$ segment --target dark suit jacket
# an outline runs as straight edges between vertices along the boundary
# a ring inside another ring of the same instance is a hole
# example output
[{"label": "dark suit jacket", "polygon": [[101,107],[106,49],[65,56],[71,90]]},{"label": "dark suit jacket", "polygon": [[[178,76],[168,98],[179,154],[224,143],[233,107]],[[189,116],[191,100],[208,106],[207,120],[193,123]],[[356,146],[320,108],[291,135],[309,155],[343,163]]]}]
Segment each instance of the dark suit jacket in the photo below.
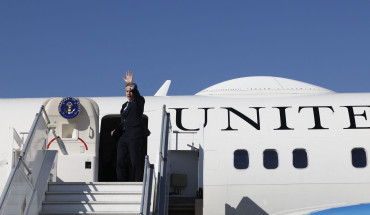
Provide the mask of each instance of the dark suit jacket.
[{"label": "dark suit jacket", "polygon": [[[128,103],[129,102],[125,102],[122,106],[120,113],[121,113],[121,121],[119,125],[116,129],[115,132],[115,136],[117,135],[118,139],[124,133],[126,137],[130,139],[143,138],[144,136],[144,127],[142,123],[142,117],[144,110],[145,99],[144,98],[139,92],[135,83],[134,86],[131,91],[132,91],[133,95],[133,99],[127,109],[126,113],[124,113],[124,110]],[[116,134],[117,130],[119,132]]]}]

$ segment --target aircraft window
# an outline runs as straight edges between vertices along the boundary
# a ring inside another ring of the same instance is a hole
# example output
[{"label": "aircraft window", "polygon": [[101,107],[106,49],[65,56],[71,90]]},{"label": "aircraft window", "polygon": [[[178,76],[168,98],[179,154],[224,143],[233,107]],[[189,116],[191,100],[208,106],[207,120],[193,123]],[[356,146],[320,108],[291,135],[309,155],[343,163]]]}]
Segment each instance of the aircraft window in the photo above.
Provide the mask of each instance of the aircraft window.
[{"label": "aircraft window", "polygon": [[272,149],[268,149],[263,152],[264,167],[267,169],[276,169],[278,166],[278,155],[276,150]]},{"label": "aircraft window", "polygon": [[249,158],[248,151],[246,150],[239,149],[234,151],[234,167],[237,169],[247,169],[249,165]]},{"label": "aircraft window", "polygon": [[296,168],[306,168],[308,165],[307,153],[305,149],[297,149],[293,150],[293,166]]},{"label": "aircraft window", "polygon": [[352,165],[357,168],[363,168],[367,166],[367,163],[366,152],[364,148],[355,148],[353,149],[352,150]]}]

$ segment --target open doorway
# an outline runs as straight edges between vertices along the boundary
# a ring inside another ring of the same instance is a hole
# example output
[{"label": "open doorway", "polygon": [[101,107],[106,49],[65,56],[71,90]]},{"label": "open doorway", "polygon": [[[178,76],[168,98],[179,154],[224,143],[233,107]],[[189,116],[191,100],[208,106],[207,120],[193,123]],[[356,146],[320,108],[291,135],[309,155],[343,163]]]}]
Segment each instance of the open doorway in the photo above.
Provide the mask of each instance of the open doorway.
[{"label": "open doorway", "polygon": [[[116,169],[117,149],[117,145],[118,139],[111,136],[111,131],[115,129],[119,125],[120,121],[120,114],[114,114],[112,115],[107,115],[102,118],[101,123],[100,137],[99,156],[98,154],[99,159],[98,182],[112,182],[116,181]],[[143,161],[147,152],[147,137],[144,140],[144,147],[142,157]],[[147,127],[148,125],[148,117],[145,115],[143,115],[142,120],[143,125]],[[128,173],[132,173],[131,169],[128,169]]]}]

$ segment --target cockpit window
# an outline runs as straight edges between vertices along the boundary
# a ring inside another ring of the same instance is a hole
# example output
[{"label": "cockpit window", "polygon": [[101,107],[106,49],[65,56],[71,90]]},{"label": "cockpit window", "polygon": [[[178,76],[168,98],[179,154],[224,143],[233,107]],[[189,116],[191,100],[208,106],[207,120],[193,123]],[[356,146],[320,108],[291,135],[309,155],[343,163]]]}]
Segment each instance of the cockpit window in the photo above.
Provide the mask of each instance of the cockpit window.
[{"label": "cockpit window", "polygon": [[294,167],[299,169],[306,168],[308,165],[307,153],[305,149],[295,149],[293,152],[293,165]]},{"label": "cockpit window", "polygon": [[249,158],[248,151],[243,149],[239,149],[234,151],[234,167],[237,169],[247,169],[249,165]]},{"label": "cockpit window", "polygon": [[357,168],[363,168],[367,166],[367,161],[366,152],[364,148],[355,148],[353,149],[352,150],[352,165]]},{"label": "cockpit window", "polygon": [[278,166],[278,154],[276,150],[274,149],[266,149],[263,154],[263,159],[264,167],[267,169],[276,169]]}]

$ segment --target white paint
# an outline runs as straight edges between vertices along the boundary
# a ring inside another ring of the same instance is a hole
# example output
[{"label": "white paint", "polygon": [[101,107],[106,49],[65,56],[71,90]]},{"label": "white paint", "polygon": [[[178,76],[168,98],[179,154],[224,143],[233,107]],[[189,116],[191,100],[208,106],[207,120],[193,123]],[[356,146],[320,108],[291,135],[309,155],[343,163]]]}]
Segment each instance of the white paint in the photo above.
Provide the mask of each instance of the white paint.
[{"label": "white paint", "polygon": [[[188,108],[182,110],[182,125],[188,129],[198,129],[204,122],[204,110],[198,108],[209,108],[207,125],[200,133],[178,135],[178,149],[191,149],[186,145],[194,143],[195,147],[203,146],[204,154],[203,184],[204,194],[204,214],[225,214],[226,205],[236,209],[243,200],[249,199],[269,214],[293,214],[298,211],[311,211],[318,208],[370,202],[370,197],[367,191],[370,187],[370,167],[354,168],[351,162],[351,149],[360,147],[369,152],[370,129],[344,129],[350,126],[348,110],[341,106],[370,106],[370,93],[353,94],[341,94],[316,86],[286,79],[267,77],[263,78],[255,77],[253,78],[243,78],[222,83],[206,89],[193,96],[180,96],[146,97],[145,113],[149,119],[149,128],[152,132],[148,139],[148,153],[151,163],[157,165],[162,107],[164,103],[171,115],[172,131],[181,131],[176,124],[176,108]],[[0,135],[0,159],[8,157],[9,125],[21,132],[28,131],[36,112],[42,104],[47,103],[47,99],[0,99],[1,112]],[[119,97],[100,98],[90,98],[97,103],[91,106],[91,111],[100,112],[95,122],[99,128],[101,118],[110,114],[118,114],[121,106],[126,99]],[[228,114],[227,107],[231,107],[253,120],[257,121],[256,110],[250,107],[265,107],[260,110],[260,130],[256,129],[235,114],[230,112],[230,125],[235,131],[224,131],[228,126]],[[297,148],[305,148],[308,155],[308,167],[304,169],[295,169],[292,164],[292,151]],[[274,149],[278,152],[279,164],[278,169],[268,170],[263,167],[263,151],[267,149]],[[235,170],[233,152],[238,149],[246,149],[249,154],[249,168],[244,170]],[[334,113],[329,109],[320,109],[321,126],[330,129],[320,130],[310,130],[315,124],[312,109],[298,109],[304,106],[332,106]],[[281,126],[279,111],[275,107],[290,107],[286,110],[287,126],[295,130],[274,130]],[[357,127],[370,127],[370,121],[360,116],[356,116]],[[370,108],[356,108],[356,114],[366,113],[370,118]],[[84,131],[88,140],[91,132],[87,126],[85,130],[79,131],[78,136]],[[171,149],[175,147],[176,136],[171,134]],[[80,156],[89,152],[82,153],[78,144],[76,150]],[[88,159],[94,162],[96,154],[92,153]],[[5,177],[1,177],[0,187],[5,184]],[[59,119],[54,124],[62,123]],[[98,140],[95,135],[92,141]]]}]

